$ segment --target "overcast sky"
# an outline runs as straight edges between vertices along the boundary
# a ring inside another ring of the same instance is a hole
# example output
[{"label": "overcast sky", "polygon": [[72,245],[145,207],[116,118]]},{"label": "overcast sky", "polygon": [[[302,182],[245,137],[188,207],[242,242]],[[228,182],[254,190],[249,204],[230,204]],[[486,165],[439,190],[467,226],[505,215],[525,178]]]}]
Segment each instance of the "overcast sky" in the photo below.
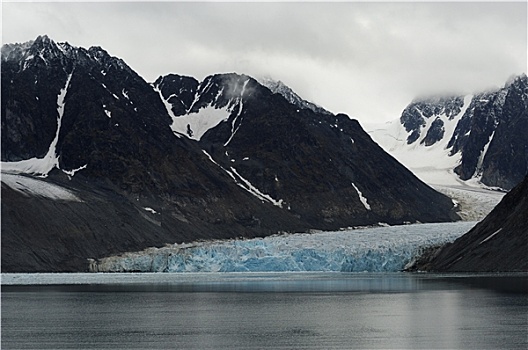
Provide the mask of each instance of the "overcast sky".
[{"label": "overcast sky", "polygon": [[335,113],[342,112],[365,123],[379,122],[398,118],[407,104],[418,95],[449,91],[460,93],[469,93],[503,85],[510,76],[527,72],[527,5],[525,1],[510,3],[409,2],[405,3],[339,2],[312,3],[308,2],[227,3],[217,2],[98,2],[84,3],[66,2],[44,3],[2,1],[2,43],[33,41],[39,34],[46,34],[56,41],[82,47],[101,46],[114,56],[120,57],[150,83],[160,75],[171,73],[193,76],[200,80],[211,74],[226,72],[244,73],[254,76],[268,76],[284,82],[305,99],[312,101]]}]

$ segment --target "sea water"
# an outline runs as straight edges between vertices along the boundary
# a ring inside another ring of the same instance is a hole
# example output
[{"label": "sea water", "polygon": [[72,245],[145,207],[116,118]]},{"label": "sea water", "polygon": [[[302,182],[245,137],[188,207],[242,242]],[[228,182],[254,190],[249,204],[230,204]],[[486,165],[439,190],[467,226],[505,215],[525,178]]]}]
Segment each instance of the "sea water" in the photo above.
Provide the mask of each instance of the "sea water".
[{"label": "sea water", "polygon": [[464,274],[450,275],[403,273],[269,272],[265,273],[187,273],[75,274],[2,274],[2,349],[363,349],[367,348],[416,349],[528,349],[528,274]]}]

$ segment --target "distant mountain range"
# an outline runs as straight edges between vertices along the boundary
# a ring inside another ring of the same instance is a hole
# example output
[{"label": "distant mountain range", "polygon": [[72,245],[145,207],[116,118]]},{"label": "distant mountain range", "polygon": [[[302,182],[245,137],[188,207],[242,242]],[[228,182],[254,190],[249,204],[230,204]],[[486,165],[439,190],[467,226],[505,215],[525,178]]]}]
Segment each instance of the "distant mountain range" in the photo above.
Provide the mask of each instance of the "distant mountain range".
[{"label": "distant mountain range", "polygon": [[190,76],[166,75],[149,84],[120,59],[113,57],[100,47],[79,48],[40,35],[36,40],[21,44],[7,44],[2,47],[2,141],[2,271],[86,271],[88,260],[170,243],[208,239],[264,236],[276,233],[334,229],[360,225],[450,221],[458,218],[452,201],[423,183],[375,143],[356,121],[343,114],[335,115],[303,99],[279,82],[271,89],[245,74],[219,74],[210,76],[200,82]]},{"label": "distant mountain range", "polygon": [[447,96],[416,99],[405,108],[400,119],[382,125],[368,126],[369,133],[376,142],[429,183],[438,183],[446,180],[435,177],[439,171],[450,172],[460,180],[481,184],[485,186],[510,190],[524,178],[528,172],[528,77],[524,74],[510,79],[501,89],[464,96]]}]

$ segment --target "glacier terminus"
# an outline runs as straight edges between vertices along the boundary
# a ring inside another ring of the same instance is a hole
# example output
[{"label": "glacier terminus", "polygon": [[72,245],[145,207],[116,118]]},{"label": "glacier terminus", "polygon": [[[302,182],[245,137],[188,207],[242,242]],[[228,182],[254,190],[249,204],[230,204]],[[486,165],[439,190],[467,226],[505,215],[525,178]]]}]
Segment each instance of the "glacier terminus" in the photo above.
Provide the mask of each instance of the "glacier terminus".
[{"label": "glacier terminus", "polygon": [[406,266],[419,256],[424,248],[437,246],[453,241],[474,226],[475,222],[417,224],[398,226],[385,226],[328,232],[286,234],[250,239],[235,239],[220,241],[207,241],[169,245],[161,248],[151,248],[138,252],[131,252],[91,261],[90,268],[92,272],[299,272],[307,271],[336,272],[395,272],[403,270]]}]

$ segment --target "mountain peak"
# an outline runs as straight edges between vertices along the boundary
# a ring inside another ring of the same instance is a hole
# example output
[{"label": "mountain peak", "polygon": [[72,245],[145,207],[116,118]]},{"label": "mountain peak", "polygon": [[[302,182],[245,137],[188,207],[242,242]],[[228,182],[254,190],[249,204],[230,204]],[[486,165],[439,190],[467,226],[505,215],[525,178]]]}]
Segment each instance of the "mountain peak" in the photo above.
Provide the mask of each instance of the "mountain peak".
[{"label": "mountain peak", "polygon": [[519,75],[514,75],[510,77],[507,81],[505,85],[505,88],[509,88],[512,86],[527,86],[528,84],[528,78],[526,74],[524,73],[523,73]]},{"label": "mountain peak", "polygon": [[300,108],[312,110],[313,112],[325,114],[333,114],[318,105],[317,105],[302,98],[296,93],[288,86],[279,80],[275,80],[268,76],[257,79],[260,84],[268,88],[271,92],[280,94],[289,102],[295,105]]},{"label": "mountain peak", "polygon": [[54,42],[48,35],[44,34],[45,35],[41,35],[37,36],[37,37],[34,42],[36,45],[49,44],[54,43]]}]

